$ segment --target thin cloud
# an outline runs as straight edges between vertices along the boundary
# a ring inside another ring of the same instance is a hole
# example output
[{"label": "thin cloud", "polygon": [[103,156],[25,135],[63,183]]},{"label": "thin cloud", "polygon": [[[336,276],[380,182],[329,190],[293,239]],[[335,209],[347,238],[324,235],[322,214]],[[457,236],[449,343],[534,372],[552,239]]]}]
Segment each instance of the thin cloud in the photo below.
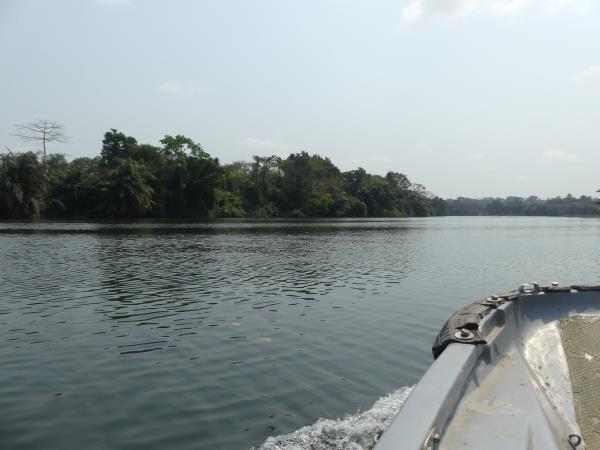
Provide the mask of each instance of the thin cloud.
[{"label": "thin cloud", "polygon": [[405,22],[415,22],[435,16],[466,16],[475,14],[509,16],[531,9],[536,9],[545,11],[551,13],[555,13],[570,7],[577,6],[581,6],[584,0],[413,0],[402,10],[402,20]]},{"label": "thin cloud", "polygon": [[183,92],[183,88],[181,85],[174,81],[165,81],[158,86],[158,91],[162,93],[169,94],[179,94]]},{"label": "thin cloud", "polygon": [[559,149],[547,150],[549,151],[544,152],[543,156],[545,160],[550,161],[554,161],[574,163],[580,161],[580,159],[577,155],[569,153]]},{"label": "thin cloud", "polygon": [[600,76],[600,65],[595,65],[590,67],[578,73],[574,78],[574,82],[579,83],[583,83],[588,81],[593,78]]}]

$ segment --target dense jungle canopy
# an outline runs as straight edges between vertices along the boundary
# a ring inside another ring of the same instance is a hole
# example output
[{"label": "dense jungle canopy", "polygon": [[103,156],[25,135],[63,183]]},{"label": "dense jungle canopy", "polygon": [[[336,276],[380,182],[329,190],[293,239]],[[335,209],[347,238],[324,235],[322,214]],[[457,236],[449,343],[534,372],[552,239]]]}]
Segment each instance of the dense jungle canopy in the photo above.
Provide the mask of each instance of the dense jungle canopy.
[{"label": "dense jungle canopy", "polygon": [[7,153],[0,155],[0,218],[96,218],[227,217],[232,218],[255,217],[396,217],[437,215],[446,213],[444,201],[429,194],[423,186],[413,183],[402,173],[388,172],[385,176],[373,175],[360,168],[343,173],[327,158],[302,152],[291,154],[285,159],[275,156],[254,156],[251,161],[222,164],[203,149],[201,145],[184,136],[165,136],[158,146],[138,143],[136,139],[112,128],[104,134],[100,155],[94,158],[77,158],[69,162],[63,154],[21,153]]},{"label": "dense jungle canopy", "polygon": [[94,158],[83,157],[68,161],[64,155],[29,152],[0,154],[0,218],[11,219],[51,218],[60,219],[145,218],[178,218],[365,217],[401,217],[447,215],[600,215],[600,206],[590,197],[575,198],[570,195],[546,200],[535,197],[521,197],[444,200],[428,192],[423,185],[412,183],[405,174],[389,171],[385,176],[369,174],[363,168],[342,172],[327,158],[303,152],[290,154],[286,159],[276,156],[254,156],[252,160],[223,164],[204,150],[201,145],[184,136],[165,136],[158,146],[138,143],[136,139],[112,128],[104,135],[100,155]]}]

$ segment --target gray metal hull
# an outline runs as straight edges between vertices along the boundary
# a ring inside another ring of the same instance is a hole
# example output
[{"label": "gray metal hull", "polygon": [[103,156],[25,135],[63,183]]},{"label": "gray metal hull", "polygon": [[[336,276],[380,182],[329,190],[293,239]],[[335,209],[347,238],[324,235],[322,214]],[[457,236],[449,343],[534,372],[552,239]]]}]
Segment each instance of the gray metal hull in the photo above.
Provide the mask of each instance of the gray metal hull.
[{"label": "gray metal hull", "polygon": [[[484,300],[482,304],[490,307],[479,315],[475,325],[470,314],[462,314],[444,331],[445,341],[437,359],[416,386],[397,416],[380,438],[375,450],[408,449],[456,450],[461,449],[507,450],[563,450],[600,449],[600,416],[594,395],[600,392],[600,356],[592,338],[600,326],[600,288],[538,288],[536,284],[533,289]],[[467,339],[461,343],[461,328]],[[458,329],[451,328],[458,323]]]}]

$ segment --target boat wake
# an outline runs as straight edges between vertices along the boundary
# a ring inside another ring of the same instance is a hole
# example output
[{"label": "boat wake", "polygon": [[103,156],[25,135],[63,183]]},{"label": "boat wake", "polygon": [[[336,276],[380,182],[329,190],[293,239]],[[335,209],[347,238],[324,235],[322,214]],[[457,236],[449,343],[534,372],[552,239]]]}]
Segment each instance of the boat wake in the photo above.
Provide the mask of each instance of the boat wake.
[{"label": "boat wake", "polygon": [[403,387],[379,399],[370,410],[346,416],[342,419],[320,419],[312,425],[301,428],[291,433],[274,437],[270,437],[260,446],[252,450],[298,450],[302,449],[319,450],[365,450],[373,447],[381,433],[385,430],[402,406],[412,390],[412,387]]}]

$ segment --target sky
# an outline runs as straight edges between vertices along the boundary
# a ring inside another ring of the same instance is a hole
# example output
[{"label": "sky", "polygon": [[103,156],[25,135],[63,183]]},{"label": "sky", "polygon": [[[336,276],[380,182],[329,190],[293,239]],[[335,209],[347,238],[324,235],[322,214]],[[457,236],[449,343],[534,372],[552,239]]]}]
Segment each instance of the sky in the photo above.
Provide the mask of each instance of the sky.
[{"label": "sky", "polygon": [[362,167],[372,173],[400,172],[443,198],[451,197],[593,195],[600,185],[600,2],[593,0],[129,0],[0,0],[0,151],[37,149],[13,136],[15,124],[40,119],[57,120],[65,126],[71,142],[50,144],[48,150],[74,157],[99,155],[103,133],[115,127],[141,142],[155,144],[166,134],[183,134],[202,144],[205,150],[225,163],[252,157],[306,151],[330,158],[342,171]]}]

